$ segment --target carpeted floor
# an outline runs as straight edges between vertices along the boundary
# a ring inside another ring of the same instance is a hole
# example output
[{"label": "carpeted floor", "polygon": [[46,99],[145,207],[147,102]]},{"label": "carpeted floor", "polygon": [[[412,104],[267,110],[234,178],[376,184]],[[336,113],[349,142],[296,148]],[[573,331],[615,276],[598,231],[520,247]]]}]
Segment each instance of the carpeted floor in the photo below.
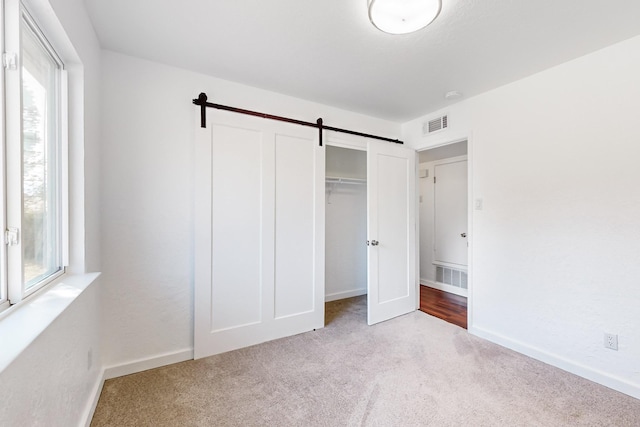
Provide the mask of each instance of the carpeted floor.
[{"label": "carpeted floor", "polygon": [[326,304],[327,328],[195,361],[190,361],[106,381],[91,426],[436,426],[640,426],[640,401],[470,335],[465,330],[418,311],[371,327],[366,325],[366,296]]}]

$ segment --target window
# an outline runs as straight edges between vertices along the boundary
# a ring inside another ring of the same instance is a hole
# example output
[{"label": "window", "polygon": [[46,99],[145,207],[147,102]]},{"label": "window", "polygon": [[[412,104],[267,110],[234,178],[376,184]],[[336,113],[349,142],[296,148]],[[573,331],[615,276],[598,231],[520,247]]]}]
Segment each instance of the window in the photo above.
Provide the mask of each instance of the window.
[{"label": "window", "polygon": [[5,89],[3,95],[5,103],[2,122],[4,129],[2,173],[0,180],[4,180],[1,214],[5,228],[5,245],[2,249],[1,271],[0,309],[21,301],[65,272],[66,260],[66,139],[66,83],[63,63],[36,23],[18,0],[4,0],[4,35],[5,53],[3,57]]}]

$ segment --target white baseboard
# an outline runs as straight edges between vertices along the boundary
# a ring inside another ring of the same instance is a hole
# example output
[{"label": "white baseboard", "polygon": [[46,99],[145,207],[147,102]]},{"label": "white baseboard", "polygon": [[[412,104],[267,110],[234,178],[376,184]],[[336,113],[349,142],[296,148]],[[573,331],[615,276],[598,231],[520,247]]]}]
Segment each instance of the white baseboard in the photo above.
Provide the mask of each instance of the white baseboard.
[{"label": "white baseboard", "polygon": [[104,374],[104,369],[102,369],[91,392],[92,399],[90,399],[84,411],[82,420],[85,420],[79,425],[83,425],[86,427],[90,427],[91,422],[97,406],[101,393],[105,381]]},{"label": "white baseboard", "polygon": [[97,406],[104,384],[106,380],[143,371],[160,367],[193,359],[193,349],[186,349],[175,352],[167,353],[114,366],[103,368],[92,390],[92,398],[88,403],[83,413],[83,421],[80,425],[84,425],[86,427],[90,427],[91,422]]},{"label": "white baseboard", "polygon": [[558,368],[633,397],[640,400],[640,385],[629,382],[621,378],[613,376],[605,372],[600,371],[551,353],[482,328],[470,326],[468,332],[474,335],[515,351]]},{"label": "white baseboard", "polygon": [[104,368],[104,378],[105,380],[140,372],[147,370],[156,368],[193,359],[193,349],[191,348],[174,352],[162,354],[117,365]]},{"label": "white baseboard", "polygon": [[465,297],[469,296],[468,295],[468,290],[454,286],[422,279],[419,280],[421,285],[437,289],[457,295]]},{"label": "white baseboard", "polygon": [[328,294],[325,295],[325,302],[327,302],[344,299],[363,295],[367,294],[367,288],[361,288],[363,289],[358,289],[340,292]]}]

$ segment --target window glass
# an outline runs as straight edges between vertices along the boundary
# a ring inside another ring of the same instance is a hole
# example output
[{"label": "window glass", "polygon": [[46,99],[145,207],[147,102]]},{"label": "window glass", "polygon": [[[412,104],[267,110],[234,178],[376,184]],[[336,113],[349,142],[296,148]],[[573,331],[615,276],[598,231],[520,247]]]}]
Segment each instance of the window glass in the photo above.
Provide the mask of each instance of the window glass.
[{"label": "window glass", "polygon": [[59,202],[60,189],[59,166],[59,73],[61,66],[52,56],[47,48],[25,19],[21,21],[22,97],[22,133],[23,185],[22,189],[23,217],[21,238],[23,246],[23,267],[25,290],[28,290],[61,269],[60,207]]},{"label": "window glass", "polygon": [[66,135],[66,76],[63,64],[45,35],[20,0],[3,0],[0,27],[0,40],[4,45],[6,66],[0,69],[0,75],[4,80],[0,86],[0,143],[0,222],[6,230],[7,245],[0,245],[0,311],[19,303],[63,274],[68,257],[67,162]]}]

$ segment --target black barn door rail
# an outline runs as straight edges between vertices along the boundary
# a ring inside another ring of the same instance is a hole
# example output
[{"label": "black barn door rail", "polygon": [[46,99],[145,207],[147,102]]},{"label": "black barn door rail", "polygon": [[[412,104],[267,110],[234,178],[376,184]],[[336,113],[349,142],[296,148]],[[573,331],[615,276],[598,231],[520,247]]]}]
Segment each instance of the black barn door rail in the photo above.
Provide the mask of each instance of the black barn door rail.
[{"label": "black barn door rail", "polygon": [[323,144],[322,131],[327,130],[354,135],[400,144],[404,143],[397,139],[393,139],[370,134],[363,133],[324,125],[321,117],[315,123],[298,120],[285,117],[262,113],[244,109],[218,104],[208,102],[208,96],[204,93],[200,93],[199,97],[193,100],[193,104],[200,106],[201,110],[201,127],[206,128],[206,107],[248,115],[279,121],[315,128],[319,129],[319,142],[321,147]]}]

